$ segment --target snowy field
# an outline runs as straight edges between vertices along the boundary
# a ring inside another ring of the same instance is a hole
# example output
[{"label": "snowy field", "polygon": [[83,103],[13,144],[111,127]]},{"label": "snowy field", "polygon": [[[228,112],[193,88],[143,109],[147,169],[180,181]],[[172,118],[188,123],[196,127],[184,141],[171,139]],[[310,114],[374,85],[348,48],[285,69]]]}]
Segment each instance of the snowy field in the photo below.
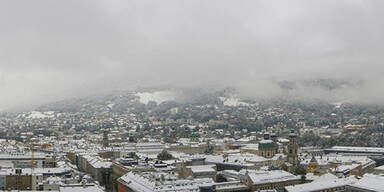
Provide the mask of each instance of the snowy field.
[{"label": "snowy field", "polygon": [[219,97],[219,98],[223,103],[226,106],[230,106],[234,107],[239,106],[249,106],[249,104],[244,102],[240,101],[240,99],[233,97],[229,98],[225,97]]},{"label": "snowy field", "polygon": [[40,112],[38,111],[31,111],[31,112],[27,114],[23,114],[22,116],[28,119],[38,119],[49,118],[53,118],[55,112],[53,111]]},{"label": "snowy field", "polygon": [[139,102],[144,103],[142,104],[147,104],[151,101],[155,102],[158,104],[162,103],[162,102],[175,100],[176,96],[177,95],[173,92],[167,91],[158,91],[156,92],[150,93],[152,92],[141,92],[134,94],[139,97]]}]

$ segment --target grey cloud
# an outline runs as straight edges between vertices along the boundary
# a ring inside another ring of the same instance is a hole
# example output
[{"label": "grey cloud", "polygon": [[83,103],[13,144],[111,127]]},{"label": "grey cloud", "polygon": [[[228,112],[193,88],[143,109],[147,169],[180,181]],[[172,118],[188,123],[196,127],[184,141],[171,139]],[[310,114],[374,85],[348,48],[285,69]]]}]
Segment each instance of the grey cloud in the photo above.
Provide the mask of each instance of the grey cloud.
[{"label": "grey cloud", "polygon": [[[34,102],[44,102],[67,96],[76,96],[78,88],[85,88],[103,90],[113,88],[125,88],[133,84],[157,85],[166,83],[184,86],[202,86],[208,84],[238,87],[245,96],[271,96],[283,94],[277,83],[283,80],[301,80],[321,78],[331,78],[347,80],[364,80],[364,86],[330,93],[316,90],[316,96],[327,97],[327,94],[342,95],[346,93],[360,99],[380,101],[380,96],[384,96],[384,92],[380,86],[383,82],[384,68],[382,64],[384,43],[382,1],[366,0],[349,0],[341,1],[327,0],[319,1],[297,0],[291,1],[275,0],[269,1],[257,0],[166,0],[90,1],[69,0],[63,1],[41,0],[25,1],[1,1],[0,6],[0,79],[0,108],[14,106]],[[308,97],[312,97],[304,90],[296,93]]]}]

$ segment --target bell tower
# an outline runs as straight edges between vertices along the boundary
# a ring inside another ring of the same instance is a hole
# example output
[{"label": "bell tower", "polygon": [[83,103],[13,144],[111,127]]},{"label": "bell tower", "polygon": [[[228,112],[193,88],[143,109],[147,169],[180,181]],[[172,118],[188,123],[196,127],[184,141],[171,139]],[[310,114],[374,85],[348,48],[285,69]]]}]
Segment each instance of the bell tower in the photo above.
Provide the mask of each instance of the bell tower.
[{"label": "bell tower", "polygon": [[288,159],[287,159],[289,163],[293,165],[297,165],[298,163],[298,146],[296,138],[296,135],[294,131],[295,130],[291,130],[291,132],[289,136],[288,153]]}]

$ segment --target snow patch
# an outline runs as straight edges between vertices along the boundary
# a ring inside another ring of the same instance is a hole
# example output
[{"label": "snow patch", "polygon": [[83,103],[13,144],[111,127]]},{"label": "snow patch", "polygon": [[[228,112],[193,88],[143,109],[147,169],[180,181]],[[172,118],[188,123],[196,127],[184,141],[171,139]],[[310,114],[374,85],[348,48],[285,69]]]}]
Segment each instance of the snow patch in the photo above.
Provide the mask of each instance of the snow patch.
[{"label": "snow patch", "polygon": [[55,112],[53,111],[40,112],[38,111],[33,111],[28,114],[25,114],[24,117],[28,119],[38,119],[49,118],[53,118]]},{"label": "snow patch", "polygon": [[219,98],[223,103],[226,106],[230,106],[234,107],[241,106],[249,106],[250,104],[240,101],[240,99],[233,97],[229,98],[225,97],[219,97]]},{"label": "snow patch", "polygon": [[332,103],[330,103],[336,107],[334,108],[340,108],[341,106],[342,105],[346,103],[350,103],[352,101],[350,100],[345,100],[341,101]]},{"label": "snow patch", "polygon": [[111,109],[112,109],[115,104],[111,103],[113,104],[108,104],[107,107]]},{"label": "snow patch", "polygon": [[162,102],[175,100],[176,96],[177,95],[173,92],[167,91],[158,91],[156,92],[150,93],[152,92],[139,92],[134,95],[139,97],[139,102],[140,102],[147,105],[150,101],[156,102],[158,104],[162,103]]}]

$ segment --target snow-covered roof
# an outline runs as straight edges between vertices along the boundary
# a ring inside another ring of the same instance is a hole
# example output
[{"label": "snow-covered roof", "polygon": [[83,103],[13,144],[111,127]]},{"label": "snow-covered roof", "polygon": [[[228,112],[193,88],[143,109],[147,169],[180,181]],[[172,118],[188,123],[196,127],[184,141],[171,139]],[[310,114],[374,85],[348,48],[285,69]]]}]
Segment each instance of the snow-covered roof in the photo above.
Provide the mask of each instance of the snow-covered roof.
[{"label": "snow-covered roof", "polygon": [[108,168],[112,166],[112,162],[107,161],[103,161],[100,157],[96,156],[93,156],[85,155],[84,158],[87,159],[88,162],[92,167],[97,168]]},{"label": "snow-covered roof", "polygon": [[153,178],[151,179],[147,177],[143,174],[137,174],[130,172],[125,175],[119,178],[118,181],[122,184],[126,186],[130,189],[134,191],[147,192],[155,192],[188,191],[194,191],[199,192],[199,186],[206,184],[213,184],[213,179],[204,178],[189,180],[179,180],[165,181],[162,183],[158,182],[156,183]]},{"label": "snow-covered roof", "polygon": [[80,192],[103,192],[104,190],[99,187],[95,185],[91,186],[74,185],[67,185],[63,186],[60,186],[60,192],[75,192],[73,191]]},{"label": "snow-covered roof", "polygon": [[362,153],[380,153],[384,154],[384,148],[372,147],[358,147],[340,146],[335,146],[330,149],[327,150],[338,152],[345,152]]},{"label": "snow-covered roof", "polygon": [[150,192],[154,191],[155,187],[155,183],[150,181],[150,180],[141,176],[141,175],[130,172],[126,174],[118,179],[118,181],[124,185],[125,185],[131,189],[131,190],[136,191],[146,192]]},{"label": "snow-covered roof", "polygon": [[376,167],[375,170],[382,171],[384,171],[384,165],[378,167]]},{"label": "snow-covered roof", "polygon": [[364,189],[372,191],[383,192],[384,192],[384,175],[377,175],[369,174],[365,174],[362,179],[348,186],[359,189]]},{"label": "snow-covered roof", "polygon": [[319,191],[336,188],[340,187],[344,187],[357,181],[357,179],[353,177],[344,178],[340,178],[340,179],[335,176],[332,176],[328,175],[326,176],[318,179],[310,183],[302,184],[292,186],[288,186],[284,188],[289,192],[306,192]]},{"label": "snow-covered roof", "polygon": [[233,164],[245,166],[252,166],[256,163],[258,163],[268,161],[268,159],[264,158],[264,157],[253,154],[247,153],[237,153],[233,154],[229,154],[225,159],[222,155],[207,155],[206,158],[206,162],[214,163],[218,163]]},{"label": "snow-covered roof", "polygon": [[[346,164],[346,163],[355,164],[360,164],[363,166],[362,167],[370,165],[375,162],[373,160],[365,156],[346,156],[338,154],[339,155],[333,154],[328,154],[330,155],[316,156],[315,157],[315,158],[317,162],[320,166],[325,166],[331,163]],[[300,164],[307,165],[311,162],[312,156],[307,156],[302,160]]]},{"label": "snow-covered roof", "polygon": [[[32,173],[31,168],[24,168],[22,169],[21,170],[21,174],[31,174],[31,173],[38,175],[42,174],[43,175],[62,175],[71,172],[71,169],[69,168],[34,168]],[[16,169],[4,169],[0,170],[0,175],[10,175],[15,174]]]},{"label": "snow-covered roof", "polygon": [[288,172],[280,170],[272,170],[270,171],[255,171],[248,173],[249,177],[254,185],[264,184],[268,183],[272,183],[288,181],[299,180],[301,179],[300,176],[296,176]]},{"label": "snow-covered roof", "polygon": [[[31,154],[0,154],[0,160],[29,160],[33,157],[32,156]],[[34,159],[36,160],[41,159],[45,159],[46,157],[46,155],[41,153],[35,153],[34,155]]]},{"label": "snow-covered roof", "polygon": [[195,173],[212,172],[215,172],[216,171],[215,168],[217,166],[213,165],[199,165],[195,166],[187,166],[187,168],[191,169],[192,172]]}]

